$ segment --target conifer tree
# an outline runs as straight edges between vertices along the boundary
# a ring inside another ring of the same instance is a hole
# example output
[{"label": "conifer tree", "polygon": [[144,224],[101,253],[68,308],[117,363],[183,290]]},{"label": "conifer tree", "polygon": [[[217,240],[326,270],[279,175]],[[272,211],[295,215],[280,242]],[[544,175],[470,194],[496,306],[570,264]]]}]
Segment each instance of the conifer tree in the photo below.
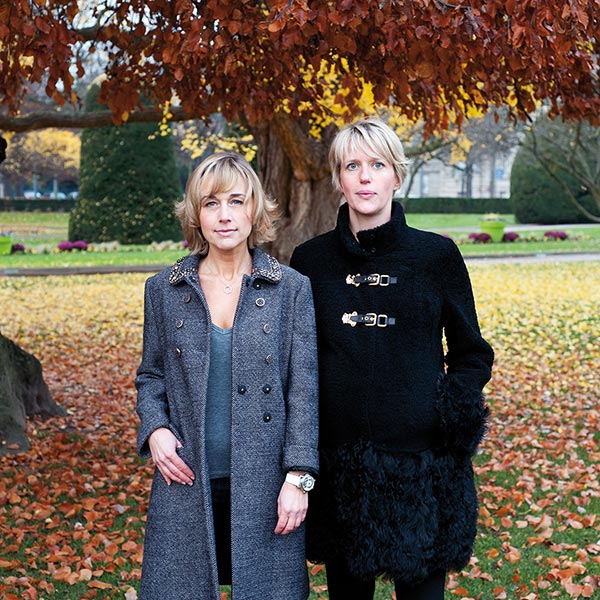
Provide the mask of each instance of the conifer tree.
[{"label": "conifer tree", "polygon": [[[72,240],[82,239],[88,242],[117,241],[124,244],[145,243],[170,239],[181,239],[181,231],[173,210],[174,204],[181,196],[172,138],[170,134],[164,135],[158,133],[156,123],[126,123],[119,127],[111,126],[85,130],[82,134],[79,198],[70,218],[68,237]],[[100,107],[98,100],[99,85],[93,84],[86,97],[86,110],[92,112]]]}]

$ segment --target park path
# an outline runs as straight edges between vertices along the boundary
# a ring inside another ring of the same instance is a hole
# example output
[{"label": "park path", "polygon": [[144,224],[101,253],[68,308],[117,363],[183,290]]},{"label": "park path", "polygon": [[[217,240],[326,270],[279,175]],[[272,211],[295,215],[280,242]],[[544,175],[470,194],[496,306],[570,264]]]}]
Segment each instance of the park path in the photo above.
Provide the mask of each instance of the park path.
[{"label": "park path", "polygon": [[[10,268],[0,269],[0,277],[39,276],[53,276],[124,273],[155,273],[171,265],[163,264],[146,265],[109,265],[70,267],[32,268]],[[528,254],[500,255],[464,256],[466,264],[522,263],[556,262],[579,261],[600,261],[600,253],[573,252],[569,253],[544,253]]]},{"label": "park path", "polygon": [[506,263],[528,263],[551,262],[600,261],[600,253],[578,252],[566,253],[545,253],[514,255],[508,255],[464,256],[466,264],[483,264]]}]

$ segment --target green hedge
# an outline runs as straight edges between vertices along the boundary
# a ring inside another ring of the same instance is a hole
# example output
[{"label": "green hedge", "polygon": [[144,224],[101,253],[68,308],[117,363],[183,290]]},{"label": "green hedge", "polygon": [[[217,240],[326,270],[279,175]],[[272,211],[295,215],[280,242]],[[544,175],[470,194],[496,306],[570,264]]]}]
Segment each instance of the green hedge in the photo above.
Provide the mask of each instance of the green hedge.
[{"label": "green hedge", "polygon": [[0,209],[6,212],[69,212],[75,207],[76,199],[38,199],[16,198],[4,198],[0,200]]},{"label": "green hedge", "polygon": [[[172,135],[159,135],[157,123],[125,123],[119,127],[109,126],[83,130],[81,137],[81,154],[78,199],[69,219],[69,241],[84,240],[88,242],[118,241],[122,244],[145,244],[155,241],[182,239],[181,227],[174,213],[174,203],[182,198],[182,191],[178,176]],[[99,108],[98,95],[99,87],[93,84],[86,97],[86,109],[89,113]]]},{"label": "green hedge", "polygon": [[408,198],[405,203],[404,199],[396,199],[404,203],[406,213],[434,213],[457,214],[463,213],[470,214],[479,214],[492,213],[509,214],[513,212],[510,200],[509,198],[478,198],[456,197],[427,197],[425,198]]}]

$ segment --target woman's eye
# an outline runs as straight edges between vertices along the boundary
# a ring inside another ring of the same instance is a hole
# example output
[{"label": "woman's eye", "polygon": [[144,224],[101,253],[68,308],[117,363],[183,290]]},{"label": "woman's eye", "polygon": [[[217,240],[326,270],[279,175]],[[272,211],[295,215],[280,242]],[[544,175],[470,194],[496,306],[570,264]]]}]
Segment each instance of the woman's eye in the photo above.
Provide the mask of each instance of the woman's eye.
[{"label": "woman's eye", "polygon": [[357,168],[357,164],[354,162],[350,162],[352,163],[348,163],[346,167],[349,170],[355,170]]},{"label": "woman's eye", "polygon": [[380,161],[376,161],[373,166],[377,169],[380,169],[385,167],[385,165],[384,163]]},{"label": "woman's eye", "polygon": [[240,206],[244,204],[244,199],[242,198],[234,198],[231,200],[231,204],[233,205]]}]

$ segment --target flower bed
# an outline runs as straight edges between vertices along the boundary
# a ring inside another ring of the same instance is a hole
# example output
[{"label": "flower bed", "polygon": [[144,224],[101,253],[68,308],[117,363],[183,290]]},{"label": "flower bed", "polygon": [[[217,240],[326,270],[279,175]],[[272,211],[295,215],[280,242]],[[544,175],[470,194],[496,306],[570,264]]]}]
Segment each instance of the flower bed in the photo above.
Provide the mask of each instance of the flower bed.
[{"label": "flower bed", "polygon": [[[525,235],[521,235],[516,232],[506,232],[498,242],[503,243],[526,242],[559,242],[567,240],[576,240],[574,241],[590,239],[581,234],[570,235],[563,231],[558,231],[550,230],[543,233],[543,235],[532,233]],[[490,234],[483,232],[474,232],[465,237],[452,238],[458,244],[464,244],[477,243],[481,244],[492,243],[495,242]]]},{"label": "flower bed", "polygon": [[[168,250],[177,250],[187,248],[187,242],[181,242],[166,241],[162,242],[154,242],[148,245],[123,245],[117,242],[88,243],[82,240],[73,242],[64,240],[55,245],[49,244],[40,244],[26,247],[22,244],[12,244],[12,253],[20,252],[27,254],[54,254],[66,252],[73,252],[82,251],[93,252],[130,252],[142,250],[149,252],[160,252]],[[10,254],[11,250],[5,253]]]}]

